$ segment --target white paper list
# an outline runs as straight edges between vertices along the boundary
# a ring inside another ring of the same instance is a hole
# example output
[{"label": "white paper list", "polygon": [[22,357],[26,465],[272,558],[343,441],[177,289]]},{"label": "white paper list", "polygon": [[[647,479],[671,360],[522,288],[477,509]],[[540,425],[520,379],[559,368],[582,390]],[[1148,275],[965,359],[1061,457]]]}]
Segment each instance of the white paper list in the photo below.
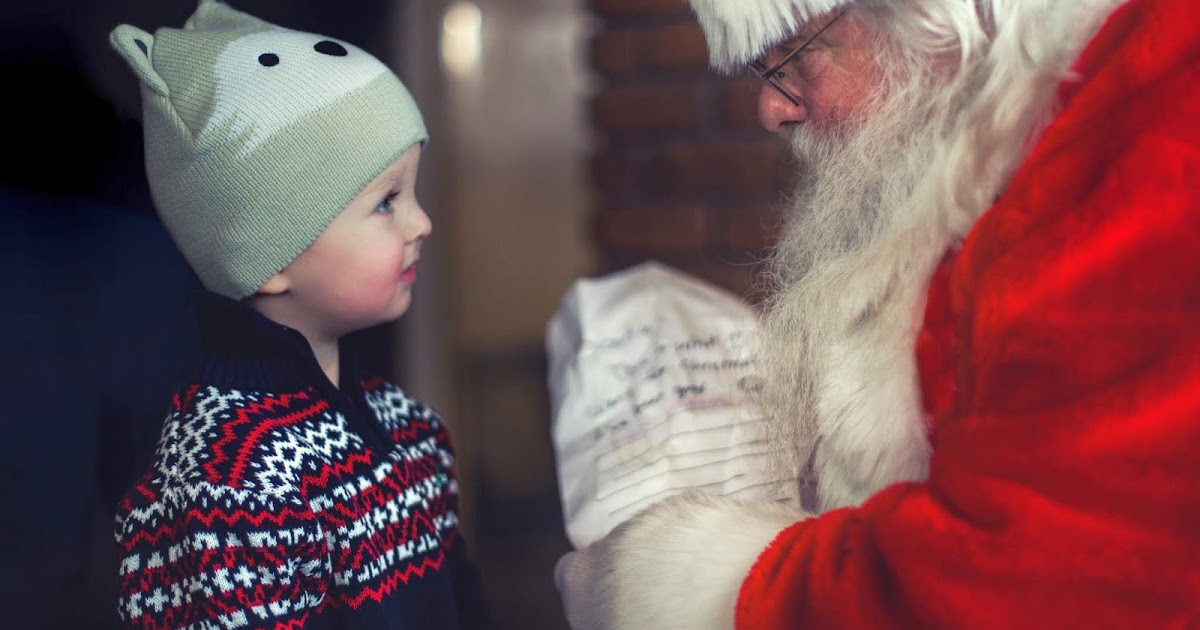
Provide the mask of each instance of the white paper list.
[{"label": "white paper list", "polygon": [[759,386],[752,346],[755,322],[754,314],[730,294],[659,264],[650,263],[604,278],[579,281],[569,293],[547,333],[554,415],[553,433],[567,533],[577,548],[600,538],[623,520],[659,499],[686,491],[700,490],[718,495],[750,499],[787,500],[794,495],[795,480],[769,473],[770,448],[761,416],[751,399]]}]

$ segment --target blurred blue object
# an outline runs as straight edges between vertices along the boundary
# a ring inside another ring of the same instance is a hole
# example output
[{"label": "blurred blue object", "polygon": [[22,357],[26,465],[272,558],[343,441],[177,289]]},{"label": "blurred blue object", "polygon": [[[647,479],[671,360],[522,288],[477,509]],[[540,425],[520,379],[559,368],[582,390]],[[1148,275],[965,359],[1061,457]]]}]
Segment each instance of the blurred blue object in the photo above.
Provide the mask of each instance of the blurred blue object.
[{"label": "blurred blue object", "polygon": [[115,628],[117,560],[111,532],[113,508],[119,495],[150,462],[173,387],[196,352],[191,300],[199,284],[155,218],[105,206],[76,195],[53,195],[0,185],[0,436],[0,609],[5,611],[4,628]]}]

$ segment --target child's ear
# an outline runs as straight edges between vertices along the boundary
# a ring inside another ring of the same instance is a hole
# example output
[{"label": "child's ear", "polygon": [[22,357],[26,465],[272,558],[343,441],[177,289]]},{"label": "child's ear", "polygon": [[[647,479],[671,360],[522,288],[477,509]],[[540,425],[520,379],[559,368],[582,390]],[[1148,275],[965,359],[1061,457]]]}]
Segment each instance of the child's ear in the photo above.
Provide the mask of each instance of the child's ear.
[{"label": "child's ear", "polygon": [[257,293],[261,295],[279,295],[285,293],[290,287],[290,283],[284,272],[278,272],[270,278],[258,289]]},{"label": "child's ear", "polygon": [[130,25],[120,25],[111,32],[109,39],[112,46],[133,70],[143,85],[160,96],[168,96],[168,86],[154,69],[151,60],[154,43],[154,37],[149,33]]}]

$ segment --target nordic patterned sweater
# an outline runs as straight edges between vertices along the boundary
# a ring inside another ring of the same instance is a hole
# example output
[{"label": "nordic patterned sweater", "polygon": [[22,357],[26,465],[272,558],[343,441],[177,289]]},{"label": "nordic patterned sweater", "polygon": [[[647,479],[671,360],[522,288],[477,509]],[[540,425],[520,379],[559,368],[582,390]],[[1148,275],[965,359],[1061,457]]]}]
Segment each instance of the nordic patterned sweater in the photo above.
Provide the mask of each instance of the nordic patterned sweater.
[{"label": "nordic patterned sweater", "polygon": [[472,629],[484,626],[484,608],[478,578],[458,535],[453,455],[444,425],[435,413],[381,379],[359,380],[343,347],[339,390],[323,375],[304,337],[239,303],[213,294],[197,296],[202,356],[193,379],[175,395],[151,469],[126,494],[118,508],[115,534],[121,553],[119,614],[125,623],[136,628],[238,628]]}]

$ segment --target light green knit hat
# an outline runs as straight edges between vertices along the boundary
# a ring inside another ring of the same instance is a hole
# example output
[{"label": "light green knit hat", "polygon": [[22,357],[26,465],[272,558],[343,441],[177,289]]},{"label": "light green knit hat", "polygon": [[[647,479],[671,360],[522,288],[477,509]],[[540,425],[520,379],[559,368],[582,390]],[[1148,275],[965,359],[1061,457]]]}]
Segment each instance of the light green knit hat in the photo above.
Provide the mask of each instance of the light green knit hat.
[{"label": "light green knit hat", "polygon": [[304,251],[342,210],[372,180],[405,150],[428,137],[421,115],[409,92],[385,65],[357,47],[323,36],[286,29],[235,10],[217,0],[204,0],[182,29],[160,28],[153,35],[129,25],[118,26],[109,37],[112,44],[136,73],[141,84],[147,174],[156,207],[178,247],[209,290],[237,299],[249,296]]}]

